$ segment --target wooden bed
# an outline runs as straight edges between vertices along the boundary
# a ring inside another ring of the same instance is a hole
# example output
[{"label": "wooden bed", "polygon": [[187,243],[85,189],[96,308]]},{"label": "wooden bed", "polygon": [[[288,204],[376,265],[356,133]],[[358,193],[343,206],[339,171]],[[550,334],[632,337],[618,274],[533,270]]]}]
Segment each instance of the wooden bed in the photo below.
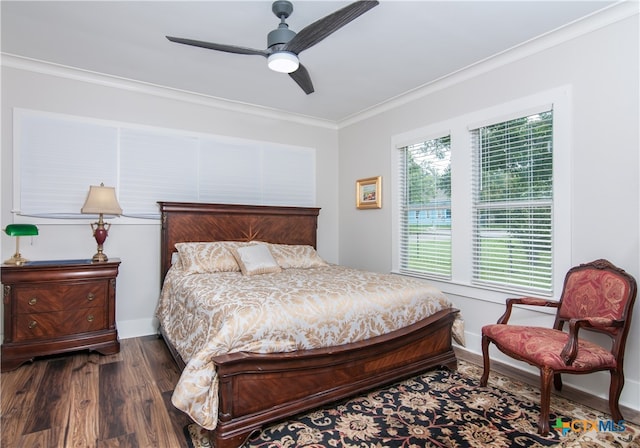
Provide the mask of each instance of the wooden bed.
[{"label": "wooden bed", "polygon": [[[458,365],[452,346],[452,326],[458,311],[452,309],[441,311],[413,325],[394,332],[364,341],[329,348],[283,353],[260,354],[243,352],[219,356],[214,359],[220,381],[218,423],[210,438],[217,448],[238,447],[256,430],[264,425],[367,390],[402,379],[434,367],[446,367],[454,371]],[[309,208],[165,202],[159,202],[162,222],[161,235],[161,280],[171,265],[172,256],[177,242],[219,241],[246,241],[257,240],[283,244],[295,244],[316,246],[316,233],[319,208]],[[179,367],[183,369],[185,365],[161,327],[161,333]]]}]

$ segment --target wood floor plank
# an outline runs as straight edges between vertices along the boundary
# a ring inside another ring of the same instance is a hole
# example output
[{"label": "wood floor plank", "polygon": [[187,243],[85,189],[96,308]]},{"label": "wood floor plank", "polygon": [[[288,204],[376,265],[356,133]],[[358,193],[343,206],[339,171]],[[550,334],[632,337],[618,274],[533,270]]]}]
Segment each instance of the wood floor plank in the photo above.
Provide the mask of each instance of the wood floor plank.
[{"label": "wood floor plank", "polygon": [[15,446],[17,448],[49,448],[53,447],[64,446],[55,442],[52,429],[48,429],[46,430],[30,433],[20,437],[18,445],[11,445],[11,447]]},{"label": "wood floor plank", "polygon": [[[160,401],[152,396],[151,388],[144,384],[138,386],[133,397],[137,402],[137,411],[134,417],[137,438],[142,446],[170,446],[177,441],[165,430],[159,431],[160,428],[164,428],[171,425],[167,418],[163,418],[161,406],[164,404]],[[163,416],[166,417],[166,411]]]},{"label": "wood floor plank", "polygon": [[111,439],[99,441],[97,444],[97,448],[148,448],[143,446],[138,443],[137,438],[135,434],[126,434]]},{"label": "wood floor plank", "polygon": [[127,382],[134,386],[131,392],[131,398],[137,411],[133,417],[136,425],[136,433],[139,443],[145,446],[177,446],[180,442],[171,431],[157,429],[171,427],[171,422],[163,400],[162,394],[155,379],[153,369],[148,362],[149,357],[145,355],[144,339],[138,338],[122,350],[124,363],[127,367]]},{"label": "wood floor plank", "polygon": [[106,364],[100,364],[99,369],[99,440],[106,440],[129,434],[135,432],[130,423],[129,416],[124,412],[128,398],[128,390],[131,386],[124,384],[124,371],[125,367],[123,361],[119,361]]},{"label": "wood floor plank", "polygon": [[175,387],[180,375],[180,371],[171,357],[167,357],[167,349],[163,340],[158,336],[150,336],[152,337],[141,338],[141,342],[144,346],[143,352],[154,379],[160,391],[163,392],[172,391]]},{"label": "wood floor plank", "polygon": [[12,446],[13,441],[19,440],[23,433],[27,416],[31,411],[31,404],[36,402],[37,385],[40,383],[45,370],[45,364],[41,363],[37,364],[29,364],[22,366],[16,370],[2,374],[0,377],[2,393],[1,395],[0,440],[0,447]]},{"label": "wood floor plank", "polygon": [[[122,353],[121,351],[119,352],[114,354],[108,355],[100,355],[96,353],[90,353],[96,358],[94,358],[97,364],[101,365],[103,364],[107,364],[115,362],[121,362],[122,360]],[[122,341],[120,341],[121,343],[122,345]]]},{"label": "wood floor plank", "polygon": [[97,354],[83,356],[77,356],[73,358],[72,372],[69,395],[70,403],[70,409],[65,440],[65,447],[75,447],[80,448],[94,446],[99,436],[98,428],[99,416],[99,366],[96,361]]},{"label": "wood floor plank", "polygon": [[135,434],[137,442],[142,446],[156,446],[153,442],[156,427],[148,427],[154,423],[150,416],[152,410],[150,404],[153,400],[147,388],[147,379],[149,374],[138,338],[121,346],[121,352],[124,368],[122,373],[124,382],[128,385],[128,407],[125,411]]},{"label": "wood floor plank", "polygon": [[187,448],[188,446],[184,437],[180,437],[183,433],[184,427],[194,422],[186,414],[176,408],[171,402],[171,397],[174,391],[167,391],[162,394],[164,403],[169,415],[169,419],[173,428],[173,433],[178,435],[178,444],[175,448]]},{"label": "wood floor plank", "polygon": [[46,430],[51,430],[50,439],[51,446],[64,446],[64,436],[70,405],[68,398],[71,373],[72,358],[67,356],[62,358],[50,360],[45,367],[45,371],[36,392],[37,398],[27,417],[23,434],[35,433]]}]

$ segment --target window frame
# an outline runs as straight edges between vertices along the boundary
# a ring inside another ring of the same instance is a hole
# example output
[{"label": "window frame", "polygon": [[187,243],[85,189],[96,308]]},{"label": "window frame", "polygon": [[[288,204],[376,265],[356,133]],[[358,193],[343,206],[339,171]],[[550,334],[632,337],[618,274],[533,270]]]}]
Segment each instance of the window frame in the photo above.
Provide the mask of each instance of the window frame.
[{"label": "window frame", "polygon": [[392,154],[391,189],[392,221],[392,272],[402,275],[409,275],[400,271],[401,195],[398,187],[400,180],[397,168],[400,162],[400,148],[447,134],[451,135],[451,198],[452,278],[448,280],[426,274],[417,276],[427,279],[446,293],[504,304],[505,298],[524,295],[521,289],[473,284],[473,166],[472,159],[473,151],[471,133],[473,129],[548,110],[553,108],[553,189],[552,244],[552,290],[549,294],[537,293],[541,297],[559,299],[566,271],[571,267],[571,152],[571,86],[563,86],[479,110],[392,136],[391,150]]}]

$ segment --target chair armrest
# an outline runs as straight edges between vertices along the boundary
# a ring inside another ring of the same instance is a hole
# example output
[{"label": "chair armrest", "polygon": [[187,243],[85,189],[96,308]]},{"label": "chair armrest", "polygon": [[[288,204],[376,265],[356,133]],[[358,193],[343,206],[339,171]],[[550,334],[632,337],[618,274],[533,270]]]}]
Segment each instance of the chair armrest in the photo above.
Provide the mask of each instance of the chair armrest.
[{"label": "chair armrest", "polygon": [[585,318],[573,318],[569,320],[569,338],[565,346],[561,352],[561,357],[564,361],[566,366],[570,366],[574,361],[578,353],[578,332],[581,327],[590,328],[602,328],[623,327],[625,321],[599,317],[587,317]]},{"label": "chair armrest", "polygon": [[497,322],[499,324],[507,324],[511,314],[513,305],[525,305],[558,308],[559,302],[546,299],[531,297],[522,297],[518,298],[508,298],[506,301],[506,309],[505,313],[501,316]]}]

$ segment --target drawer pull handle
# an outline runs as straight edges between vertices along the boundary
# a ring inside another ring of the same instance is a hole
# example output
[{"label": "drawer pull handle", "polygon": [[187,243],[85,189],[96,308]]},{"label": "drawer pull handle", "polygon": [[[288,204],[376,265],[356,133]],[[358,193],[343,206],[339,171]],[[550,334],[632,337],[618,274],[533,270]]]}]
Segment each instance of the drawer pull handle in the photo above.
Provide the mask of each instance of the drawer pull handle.
[{"label": "drawer pull handle", "polygon": [[93,322],[95,318],[94,315],[91,314],[87,316],[87,321],[89,322]]},{"label": "drawer pull handle", "polygon": [[36,297],[32,297],[29,301],[28,303],[32,306],[36,304],[37,303],[37,299]]},{"label": "drawer pull handle", "polygon": [[36,327],[37,326],[37,322],[33,320],[29,322],[28,327],[30,329],[32,329]]},{"label": "drawer pull handle", "polygon": [[86,300],[91,301],[95,299],[95,294],[93,293],[89,293]]}]

